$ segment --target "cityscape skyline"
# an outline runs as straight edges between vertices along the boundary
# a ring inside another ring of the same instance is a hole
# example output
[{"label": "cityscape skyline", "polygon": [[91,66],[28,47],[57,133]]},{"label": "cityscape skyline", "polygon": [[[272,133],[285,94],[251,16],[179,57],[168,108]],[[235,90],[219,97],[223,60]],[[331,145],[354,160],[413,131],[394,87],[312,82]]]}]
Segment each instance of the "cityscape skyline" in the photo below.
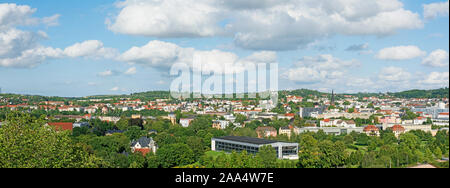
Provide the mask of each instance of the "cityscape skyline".
[{"label": "cityscape skyline", "polygon": [[169,1],[135,0],[108,2],[97,0],[80,3],[76,1],[54,2],[50,1],[15,0],[11,1],[0,1],[0,51],[0,84],[3,93],[72,97],[126,94],[159,90],[168,91],[172,77],[167,76],[172,65],[181,62],[190,62],[193,56],[200,55],[219,65],[226,61],[234,63],[279,63],[279,90],[308,89],[326,92],[333,90],[337,93],[355,93],[362,92],[377,93],[396,92],[417,89],[437,89],[449,86],[449,48],[448,1],[439,0],[427,1],[332,1],[286,0],[274,2],[270,0],[256,1]]}]

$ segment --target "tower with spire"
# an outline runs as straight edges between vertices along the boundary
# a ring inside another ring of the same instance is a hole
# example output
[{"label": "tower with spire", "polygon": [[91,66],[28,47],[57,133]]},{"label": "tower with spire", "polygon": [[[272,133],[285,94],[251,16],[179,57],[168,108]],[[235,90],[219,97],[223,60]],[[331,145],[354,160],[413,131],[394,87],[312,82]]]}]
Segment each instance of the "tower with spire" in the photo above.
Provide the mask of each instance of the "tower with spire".
[{"label": "tower with spire", "polygon": [[333,106],[335,105],[335,97],[334,90],[332,90],[331,102],[330,105]]}]

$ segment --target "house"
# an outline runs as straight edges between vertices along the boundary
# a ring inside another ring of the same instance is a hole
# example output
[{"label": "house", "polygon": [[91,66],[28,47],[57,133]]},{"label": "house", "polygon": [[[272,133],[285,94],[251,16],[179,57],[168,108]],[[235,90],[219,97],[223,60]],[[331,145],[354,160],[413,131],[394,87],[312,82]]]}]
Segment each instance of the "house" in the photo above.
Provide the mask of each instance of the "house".
[{"label": "house", "polygon": [[405,133],[406,130],[403,126],[399,125],[394,125],[394,126],[390,128],[393,132],[397,138],[402,134]]},{"label": "house", "polygon": [[100,120],[105,122],[109,122],[118,123],[116,122],[120,121],[121,118],[119,117],[101,116],[97,118],[100,119]]},{"label": "house", "polygon": [[131,145],[131,150],[133,153],[138,152],[145,156],[147,154],[151,152],[156,153],[158,147],[155,141],[151,138],[146,137],[142,137],[137,140],[132,142]]},{"label": "house", "polygon": [[180,120],[180,124],[181,126],[186,128],[189,127],[192,122],[193,120],[194,122],[194,118],[181,118]]},{"label": "house", "polygon": [[172,124],[173,125],[177,124],[176,123],[176,114],[172,113],[168,115],[167,118]]},{"label": "house", "polygon": [[66,130],[72,131],[73,129],[73,123],[67,122],[51,122],[45,125],[53,127],[56,129],[54,130],[61,131],[68,131]]},{"label": "house", "polygon": [[222,130],[227,128],[228,127],[230,123],[229,121],[221,120],[215,120],[217,121],[213,121],[213,123],[212,127],[216,129]]},{"label": "house", "polygon": [[427,118],[420,116],[422,117],[418,117],[415,119],[414,120],[413,124],[418,125],[423,125],[427,120]]},{"label": "house", "polygon": [[369,125],[365,127],[363,131],[365,133],[369,136],[380,136],[380,132],[379,128],[374,125]]},{"label": "house", "polygon": [[287,101],[286,99],[287,103],[293,102],[294,103],[298,103],[303,101],[303,98],[298,96],[287,96]]},{"label": "house", "polygon": [[401,122],[401,118],[400,118],[393,116],[386,116],[382,117],[378,119],[379,123],[384,124],[400,124]]},{"label": "house", "polygon": [[355,121],[351,120],[340,120],[336,122],[336,126],[338,127],[351,128],[356,128],[356,124]]},{"label": "house", "polygon": [[287,135],[290,140],[290,138],[292,133],[292,129],[288,126],[284,127],[280,127],[279,131],[279,135]]},{"label": "house", "polygon": [[257,135],[258,133],[258,138],[271,137],[276,137],[277,135],[277,130],[275,128],[271,127],[258,127],[256,130]]},{"label": "house", "polygon": [[290,120],[295,118],[295,114],[293,113],[289,113],[284,115],[280,115],[279,114],[278,119],[285,119]]},{"label": "house", "polygon": [[444,119],[449,120],[449,113],[447,112],[443,112],[445,113],[439,113],[437,117],[437,119]]},{"label": "house", "polygon": [[329,119],[325,119],[321,121],[320,122],[320,126],[323,127],[330,127],[334,126],[334,120]]},{"label": "house", "polygon": [[92,107],[88,107],[84,109],[85,112],[89,114],[91,114],[96,113],[97,109],[98,108]]}]

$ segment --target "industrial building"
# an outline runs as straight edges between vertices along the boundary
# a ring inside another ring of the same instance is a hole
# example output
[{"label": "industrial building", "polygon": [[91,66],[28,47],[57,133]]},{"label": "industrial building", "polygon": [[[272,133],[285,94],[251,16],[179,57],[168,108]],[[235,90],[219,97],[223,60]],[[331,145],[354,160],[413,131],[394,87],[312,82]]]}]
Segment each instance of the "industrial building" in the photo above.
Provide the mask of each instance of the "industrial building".
[{"label": "industrial building", "polygon": [[217,138],[212,138],[211,145],[211,149],[214,151],[219,151],[230,152],[234,151],[239,152],[246,150],[250,154],[254,154],[258,153],[260,148],[264,146],[271,145],[276,151],[277,155],[279,159],[287,159],[294,160],[298,159],[298,155],[299,147],[298,143],[291,143],[262,139],[246,137],[228,136]]}]

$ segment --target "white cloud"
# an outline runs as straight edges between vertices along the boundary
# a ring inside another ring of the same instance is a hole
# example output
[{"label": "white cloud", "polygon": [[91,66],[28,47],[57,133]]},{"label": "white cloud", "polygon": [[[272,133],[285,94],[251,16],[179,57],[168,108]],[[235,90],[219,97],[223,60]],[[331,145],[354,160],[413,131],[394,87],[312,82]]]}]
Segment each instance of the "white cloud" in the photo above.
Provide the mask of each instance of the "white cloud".
[{"label": "white cloud", "polygon": [[312,0],[255,0],[247,1],[229,0],[225,1],[219,0],[126,0],[118,3],[119,13],[116,17],[110,18],[106,21],[110,30],[120,33],[134,35],[157,37],[200,37],[223,36],[233,37],[236,45],[243,48],[255,50],[290,50],[304,47],[308,44],[320,39],[338,34],[345,35],[373,35],[380,36],[396,34],[397,30],[423,28],[423,23],[419,15],[403,8],[403,4],[397,0],[326,0],[322,1]]},{"label": "white cloud", "polygon": [[129,68],[126,72],[125,70],[124,74],[129,75],[133,75],[137,73],[137,71],[136,67],[133,67]]},{"label": "white cloud", "polygon": [[137,35],[165,37],[195,37],[214,36],[219,30],[218,24],[219,18],[219,9],[210,5],[212,3],[208,0],[172,0],[168,1],[154,0],[128,0],[117,4],[117,7],[122,9],[118,15],[114,20],[114,23],[109,22],[108,27],[115,32]]},{"label": "white cloud", "polygon": [[59,58],[63,55],[62,50],[44,46],[39,43],[40,41],[49,38],[45,32],[41,31],[34,32],[21,30],[16,27],[21,26],[25,26],[41,24],[51,25],[57,23],[58,15],[44,18],[35,18],[31,16],[38,10],[25,5],[21,5],[2,3],[4,4],[0,4],[0,66],[5,67],[27,68],[34,67],[49,59]]},{"label": "white cloud", "polygon": [[55,26],[59,25],[59,20],[57,19],[59,19],[61,15],[57,14],[54,15],[49,17],[46,17],[42,18],[42,23],[48,26]]},{"label": "white cloud", "polygon": [[413,59],[419,57],[424,56],[427,54],[426,53],[416,46],[410,46],[399,46],[381,49],[376,56],[376,58],[384,60],[392,60],[396,61]]},{"label": "white cloud", "polygon": [[379,80],[383,81],[384,82],[407,82],[411,79],[412,75],[408,72],[403,69],[404,68],[396,67],[386,67],[384,68],[383,68],[378,76]]},{"label": "white cloud", "polygon": [[116,75],[114,74],[116,73],[111,70],[107,70],[103,72],[101,72],[97,75],[104,77]]},{"label": "white cloud", "polygon": [[424,65],[435,67],[444,67],[449,65],[449,54],[448,52],[444,50],[439,49],[434,51],[431,54],[425,58],[422,63]]},{"label": "white cloud", "polygon": [[449,85],[449,72],[443,72],[441,73],[437,72],[433,72],[426,76],[427,77],[423,80],[418,82],[421,84],[435,85],[439,87],[448,87]]},{"label": "white cloud", "polygon": [[331,82],[335,80],[343,78],[346,74],[349,68],[361,66],[357,60],[344,61],[334,57],[331,55],[321,55],[316,57],[304,57],[291,68],[280,75],[284,78],[297,83],[308,84],[318,83]]},{"label": "white cloud", "polygon": [[183,63],[196,70],[200,70],[193,66],[194,58],[202,65],[202,70],[205,72],[212,72],[229,74],[233,72],[241,72],[244,68],[240,65],[244,65],[247,63],[272,63],[276,62],[276,53],[267,51],[257,52],[247,57],[239,58],[235,53],[225,52],[218,50],[203,51],[190,48],[183,48],[175,44],[161,41],[150,41],[149,43],[141,47],[133,47],[119,56],[118,56],[117,60],[133,64],[138,64],[158,69],[162,72],[166,71],[168,73],[170,68],[177,63]]},{"label": "white cloud", "polygon": [[448,16],[449,14],[449,1],[445,2],[440,2],[428,4],[423,5],[424,9],[424,17],[427,19],[433,19],[439,16]]},{"label": "white cloud", "polygon": [[118,53],[116,49],[110,48],[106,48],[104,47],[102,42],[97,40],[90,40],[79,43],[77,43],[71,46],[67,47],[64,51],[65,55],[66,55],[73,58],[79,57],[83,57],[102,58],[111,59],[116,57]]},{"label": "white cloud", "polygon": [[0,28],[5,28],[14,27],[20,25],[27,25],[38,24],[40,20],[36,18],[32,18],[31,15],[35,13],[36,9],[29,7],[31,6],[21,5],[12,4],[6,3],[2,3],[4,4],[0,4]]},{"label": "white cloud", "polygon": [[115,91],[113,92],[118,91],[121,89],[118,87],[114,87],[109,90],[111,91]]}]

